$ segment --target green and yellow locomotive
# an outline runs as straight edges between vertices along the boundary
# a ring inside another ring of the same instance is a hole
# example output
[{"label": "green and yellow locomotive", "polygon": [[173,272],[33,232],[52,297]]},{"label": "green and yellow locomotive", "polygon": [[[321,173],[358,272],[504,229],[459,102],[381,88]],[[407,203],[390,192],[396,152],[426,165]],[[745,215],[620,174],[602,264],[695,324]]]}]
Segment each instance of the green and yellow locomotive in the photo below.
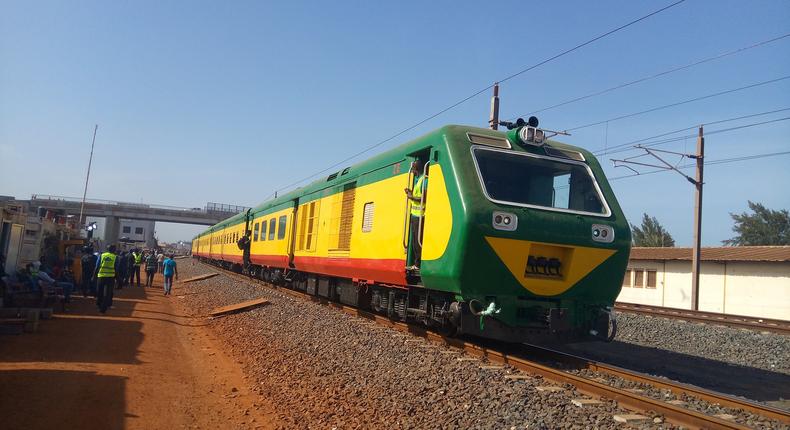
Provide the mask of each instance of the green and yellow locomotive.
[{"label": "green and yellow locomotive", "polygon": [[193,240],[193,256],[312,294],[389,315],[393,319],[416,321],[450,332],[514,342],[610,337],[613,323],[611,308],[620,290],[630,248],[630,228],[596,158],[583,149],[544,139],[543,130],[521,124],[507,132],[455,125],[446,126],[396,148],[269,201],[209,228]]}]

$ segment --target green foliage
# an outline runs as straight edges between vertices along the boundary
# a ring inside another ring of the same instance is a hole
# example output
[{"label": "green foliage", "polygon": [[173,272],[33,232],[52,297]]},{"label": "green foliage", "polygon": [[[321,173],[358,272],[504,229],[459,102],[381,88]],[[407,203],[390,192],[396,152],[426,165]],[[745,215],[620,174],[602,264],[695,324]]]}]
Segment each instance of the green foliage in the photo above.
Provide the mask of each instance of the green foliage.
[{"label": "green foliage", "polygon": [[675,242],[671,235],[661,225],[655,217],[650,217],[646,214],[643,214],[641,228],[632,224],[632,238],[634,246],[643,247],[675,247]]},{"label": "green foliage", "polygon": [[725,246],[775,246],[790,245],[790,215],[787,210],[772,210],[765,207],[761,204],[748,201],[749,209],[755,213],[730,214],[734,221],[733,231],[737,234],[733,238],[722,241]]}]

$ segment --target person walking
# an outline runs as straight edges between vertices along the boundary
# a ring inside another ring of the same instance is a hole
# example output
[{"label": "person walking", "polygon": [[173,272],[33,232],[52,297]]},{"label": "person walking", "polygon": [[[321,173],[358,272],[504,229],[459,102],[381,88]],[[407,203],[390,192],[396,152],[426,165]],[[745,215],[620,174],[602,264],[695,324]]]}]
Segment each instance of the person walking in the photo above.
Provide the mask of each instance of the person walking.
[{"label": "person walking", "polygon": [[146,283],[145,287],[153,287],[153,280],[156,273],[157,273],[158,267],[157,257],[153,251],[150,252],[145,261]]},{"label": "person walking", "polygon": [[115,254],[116,250],[115,245],[110,245],[106,251],[97,260],[94,275],[98,282],[97,297],[97,307],[101,313],[105,313],[107,309],[112,306],[113,291],[120,258]]},{"label": "person walking", "polygon": [[158,270],[161,274],[163,271],[163,266],[164,258],[164,254],[160,251],[157,256]]},{"label": "person walking", "polygon": [[126,283],[128,267],[128,261],[126,251],[121,251],[117,256],[118,261],[116,277],[116,288],[121,289]]},{"label": "person walking", "polygon": [[170,295],[172,287],[174,274],[176,281],[178,278],[177,265],[171,254],[163,263],[164,287],[164,295]]},{"label": "person walking", "polygon": [[143,252],[139,249],[137,249],[132,252],[131,267],[132,267],[130,279],[130,285],[134,282],[136,276],[136,281],[137,287],[140,287],[141,280],[140,279],[141,271],[141,267],[143,260]]},{"label": "person walking", "polygon": [[87,247],[82,250],[84,254],[81,258],[82,277],[81,278],[81,288],[83,296],[87,297],[88,294],[92,295],[96,294],[96,289],[93,278],[93,273],[96,265],[96,261],[98,258],[94,253],[92,247]]}]

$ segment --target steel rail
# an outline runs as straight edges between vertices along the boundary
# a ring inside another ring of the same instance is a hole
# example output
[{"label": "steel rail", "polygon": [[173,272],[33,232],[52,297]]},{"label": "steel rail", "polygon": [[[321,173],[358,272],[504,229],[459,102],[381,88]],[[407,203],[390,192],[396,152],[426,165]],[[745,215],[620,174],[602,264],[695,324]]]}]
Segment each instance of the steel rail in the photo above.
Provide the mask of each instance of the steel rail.
[{"label": "steel rail", "polygon": [[682,394],[691,396],[712,403],[716,403],[722,406],[743,410],[782,422],[790,423],[790,415],[787,411],[760,403],[754,402],[679,382],[669,380],[615,366],[572,354],[537,345],[525,345],[526,351],[531,356],[540,355],[550,359],[560,361],[578,368],[582,368],[603,373],[633,382],[647,384],[657,388],[669,390],[678,395]]},{"label": "steel rail", "polygon": [[[429,340],[499,364],[508,365],[527,373],[541,376],[554,382],[571,384],[580,392],[591,396],[614,400],[625,409],[638,412],[654,412],[663,416],[667,422],[694,429],[734,429],[741,430],[751,428],[742,424],[702,413],[623,389],[614,387],[509,353],[459,339],[442,336],[423,327],[392,320],[387,317],[335,302],[323,297],[311,295],[295,290],[276,286],[261,280],[237,273],[220,267],[227,276],[249,284],[263,286],[299,299],[306,299],[390,328]],[[676,382],[663,380],[546,348],[524,345],[533,351],[541,350],[541,354],[557,361],[569,363],[636,382],[640,382],[671,390],[676,393],[686,394],[710,402],[750,412],[786,423],[790,423],[790,414],[781,410]]]},{"label": "steel rail", "polygon": [[719,313],[704,311],[695,311],[676,308],[618,302],[615,305],[615,310],[622,312],[649,315],[661,316],[669,318],[723,325],[736,328],[748,328],[748,329],[769,331],[784,334],[790,334],[790,321]]}]

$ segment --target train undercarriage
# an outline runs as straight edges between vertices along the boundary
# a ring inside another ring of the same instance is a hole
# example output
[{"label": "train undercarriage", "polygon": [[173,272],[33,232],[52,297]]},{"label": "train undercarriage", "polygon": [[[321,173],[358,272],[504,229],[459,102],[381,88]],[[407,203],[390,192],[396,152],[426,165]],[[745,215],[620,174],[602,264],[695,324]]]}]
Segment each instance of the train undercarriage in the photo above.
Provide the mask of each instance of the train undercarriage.
[{"label": "train undercarriage", "polygon": [[444,334],[453,335],[457,333],[460,323],[460,307],[453,294],[429,290],[419,286],[408,287],[378,284],[368,284],[364,281],[356,281],[352,279],[333,277],[280,268],[255,265],[245,267],[241,264],[202,257],[198,257],[200,261],[255,278],[279,287],[284,287],[339,303],[384,315],[396,321],[417,322],[426,327],[437,330]]},{"label": "train undercarriage", "polygon": [[420,285],[407,287],[381,284],[368,284],[364,281],[308,273],[290,269],[253,265],[245,267],[241,264],[202,257],[197,257],[203,262],[264,281],[278,287],[288,288],[313,296],[387,316],[392,320],[419,324],[447,336],[465,334],[509,342],[548,343],[593,340],[611,341],[616,333],[616,319],[613,312],[601,311],[591,329],[577,330],[566,327],[567,321],[556,320],[560,312],[546,311],[534,327],[510,327],[493,318],[481,316],[482,309],[475,309],[474,303],[457,300],[454,294],[426,289]]}]

